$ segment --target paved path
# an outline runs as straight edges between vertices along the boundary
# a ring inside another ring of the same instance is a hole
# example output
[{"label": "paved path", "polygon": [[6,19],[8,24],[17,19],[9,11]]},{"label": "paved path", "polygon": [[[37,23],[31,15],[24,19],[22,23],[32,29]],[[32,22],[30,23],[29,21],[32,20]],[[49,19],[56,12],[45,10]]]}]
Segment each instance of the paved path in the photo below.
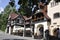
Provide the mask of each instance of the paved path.
[{"label": "paved path", "polygon": [[0,40],[36,40],[38,39],[29,38],[31,37],[26,37],[16,36],[7,34],[1,31],[0,32]]}]

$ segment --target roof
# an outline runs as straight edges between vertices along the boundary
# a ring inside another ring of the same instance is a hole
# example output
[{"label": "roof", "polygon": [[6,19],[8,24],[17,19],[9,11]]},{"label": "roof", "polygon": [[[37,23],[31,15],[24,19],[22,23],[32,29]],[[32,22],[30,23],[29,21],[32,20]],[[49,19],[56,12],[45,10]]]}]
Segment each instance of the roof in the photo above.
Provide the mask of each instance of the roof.
[{"label": "roof", "polygon": [[31,19],[32,17],[33,16],[27,17],[28,16],[23,16],[24,19],[27,20]]},{"label": "roof", "polygon": [[13,20],[19,16],[19,15],[13,12],[12,14],[11,12],[8,19],[12,19]]},{"label": "roof", "polygon": [[32,15],[35,15],[39,13],[43,13],[43,14],[47,19],[51,19],[50,18],[44,10],[37,10],[35,14]]},{"label": "roof", "polygon": [[32,18],[32,15],[31,17],[23,16],[19,14],[19,15],[13,12],[14,13],[10,13],[8,20],[10,19],[13,20],[17,18],[18,16],[22,16],[22,18],[25,18],[23,19],[28,20]]},{"label": "roof", "polygon": [[43,15],[48,19],[50,19],[50,18],[45,11],[43,11]]}]

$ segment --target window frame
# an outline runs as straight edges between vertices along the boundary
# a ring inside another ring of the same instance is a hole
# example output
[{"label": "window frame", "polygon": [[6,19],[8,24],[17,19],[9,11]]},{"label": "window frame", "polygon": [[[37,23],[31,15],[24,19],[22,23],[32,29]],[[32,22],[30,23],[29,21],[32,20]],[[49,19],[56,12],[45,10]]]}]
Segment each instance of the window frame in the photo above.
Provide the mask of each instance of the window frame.
[{"label": "window frame", "polygon": [[60,3],[53,1],[55,2],[51,2],[51,7],[54,7],[58,5]]},{"label": "window frame", "polygon": [[55,19],[60,17],[60,13],[58,12],[53,15],[54,19]]}]

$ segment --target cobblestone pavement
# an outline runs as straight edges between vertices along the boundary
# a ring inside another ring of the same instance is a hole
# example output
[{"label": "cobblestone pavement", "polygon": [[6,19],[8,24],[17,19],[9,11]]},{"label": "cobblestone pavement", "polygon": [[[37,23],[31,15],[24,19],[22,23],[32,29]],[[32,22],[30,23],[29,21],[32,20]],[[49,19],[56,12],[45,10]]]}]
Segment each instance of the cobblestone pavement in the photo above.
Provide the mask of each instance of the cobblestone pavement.
[{"label": "cobblestone pavement", "polygon": [[30,37],[24,37],[12,35],[7,34],[1,31],[0,32],[0,40],[40,40],[38,39],[34,39]]}]

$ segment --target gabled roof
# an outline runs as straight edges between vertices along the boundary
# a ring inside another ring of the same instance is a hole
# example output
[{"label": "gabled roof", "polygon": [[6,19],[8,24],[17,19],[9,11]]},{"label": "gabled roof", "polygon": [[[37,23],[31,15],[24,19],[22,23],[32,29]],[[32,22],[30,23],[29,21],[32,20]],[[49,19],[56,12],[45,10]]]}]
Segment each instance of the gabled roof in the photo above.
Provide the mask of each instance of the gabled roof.
[{"label": "gabled roof", "polygon": [[22,14],[17,14],[13,12],[14,13],[10,13],[8,20],[10,19],[13,20],[17,18],[19,16],[23,16],[21,17],[25,19],[23,20],[28,20],[32,18],[32,16],[30,17],[20,15]]},{"label": "gabled roof", "polygon": [[13,12],[14,13],[10,13],[9,18],[7,18],[13,20],[19,16],[19,15]]},{"label": "gabled roof", "polygon": [[35,15],[39,13],[44,13],[42,14],[46,17],[44,18],[50,19],[50,18],[44,10],[37,10],[35,14],[32,15]]},{"label": "gabled roof", "polygon": [[32,19],[32,16],[28,17],[27,16],[23,16],[23,17],[25,20],[29,20]]}]

